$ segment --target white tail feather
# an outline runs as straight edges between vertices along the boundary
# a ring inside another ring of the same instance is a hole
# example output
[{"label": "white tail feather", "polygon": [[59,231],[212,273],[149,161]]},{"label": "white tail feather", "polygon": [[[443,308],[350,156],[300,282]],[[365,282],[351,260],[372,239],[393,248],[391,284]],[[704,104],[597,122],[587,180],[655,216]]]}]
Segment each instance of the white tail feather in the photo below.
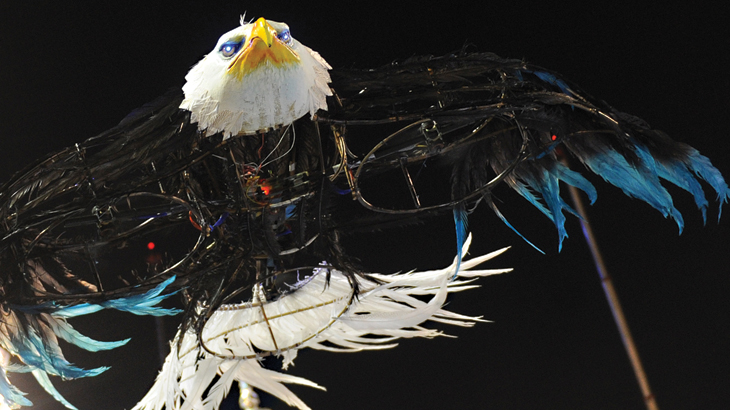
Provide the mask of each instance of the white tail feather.
[{"label": "white tail feather", "polygon": [[[467,270],[504,252],[506,248],[462,263],[457,278],[452,280],[458,260],[445,269],[389,275],[371,274],[381,283],[363,282],[357,299],[346,275],[336,270],[315,269],[309,277],[300,282],[297,290],[272,301],[263,300],[255,289],[251,301],[237,305],[225,305],[214,313],[204,327],[201,339],[192,331],[177,335],[172,344],[172,351],[151,390],[133,410],[158,410],[217,409],[234,381],[243,382],[274,395],[292,406],[305,410],[310,408],[283,384],[290,383],[324,389],[309,380],[262,368],[258,360],[264,355],[273,354],[283,356],[285,369],[296,357],[298,350],[305,348],[342,352],[394,348],[396,339],[417,337],[430,338],[445,335],[440,331],[419,327],[426,319],[457,326],[469,327],[484,319],[450,312],[442,308],[447,294],[473,288],[474,278],[510,271],[506,269],[488,270]],[[204,392],[216,375],[220,376],[203,398]],[[464,245],[463,255],[467,253],[471,239],[470,235]],[[431,295],[428,303],[416,297]]]}]

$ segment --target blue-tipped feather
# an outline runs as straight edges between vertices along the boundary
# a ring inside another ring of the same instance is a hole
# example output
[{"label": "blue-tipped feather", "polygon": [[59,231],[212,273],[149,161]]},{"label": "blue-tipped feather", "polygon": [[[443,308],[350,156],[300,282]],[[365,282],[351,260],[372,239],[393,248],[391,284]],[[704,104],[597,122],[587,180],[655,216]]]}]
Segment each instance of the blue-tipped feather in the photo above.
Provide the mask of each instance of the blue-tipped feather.
[{"label": "blue-tipped feather", "polygon": [[[690,148],[689,154],[684,162],[687,169],[693,172],[700,178],[710,184],[717,194],[717,200],[719,203],[718,222],[721,216],[722,206],[730,200],[730,189],[719,171],[713,166],[708,158],[700,154],[697,150]],[[696,201],[699,207],[701,203]]]},{"label": "blue-tipped feather", "polygon": [[664,179],[691,193],[697,206],[701,211],[704,223],[706,223],[706,218],[708,203],[701,185],[695,177],[688,169],[686,165],[682,162],[673,161],[672,163],[666,163],[656,162],[659,177]]},{"label": "blue-tipped feather", "polygon": [[[12,406],[14,404],[22,406],[32,406],[32,402],[23,396],[26,394],[22,392],[12,385],[7,378],[6,373],[0,369],[0,393],[7,403],[7,404]],[[3,400],[0,398],[0,402]]]},{"label": "blue-tipped feather", "polygon": [[524,79],[520,70],[515,70],[514,73],[516,77],[520,82],[524,81]]},{"label": "blue-tipped feather", "polygon": [[674,207],[672,197],[661,184],[659,177],[659,173],[654,158],[646,147],[635,142],[636,153],[642,161],[642,166],[635,167],[644,178],[647,183],[653,187],[656,187],[657,199],[661,200],[666,198],[666,202],[660,202],[660,207],[656,209],[664,209],[663,214],[665,217],[670,216],[677,222],[680,234],[683,230],[684,224],[683,218],[680,212]]},{"label": "blue-tipped feather", "polygon": [[4,368],[6,372],[19,373],[28,373],[33,371],[34,369],[29,366],[21,364],[15,363],[8,363]]},{"label": "blue-tipped feather", "polygon": [[[111,300],[96,304],[84,304],[67,307],[59,307],[53,304],[48,304],[30,309],[11,309],[5,320],[5,335],[0,334],[0,346],[21,360],[24,365],[14,364],[6,367],[10,371],[26,372],[30,371],[47,392],[69,409],[76,409],[61,396],[51,383],[47,375],[54,375],[69,379],[95,376],[107,370],[108,366],[91,369],[84,369],[74,366],[65,359],[58,343],[59,337],[79,347],[89,351],[107,350],[126,344],[130,339],[111,342],[103,342],[94,340],[81,334],[66,322],[65,318],[88,314],[107,307],[140,315],[167,315],[179,313],[178,309],[164,309],[153,306],[175,293],[161,295],[164,291],[176,278],[171,277],[144,294]],[[23,397],[21,392],[11,386],[3,373],[0,382],[0,392],[8,401],[21,406],[32,405],[29,401]]]},{"label": "blue-tipped feather", "polygon": [[536,181],[528,181],[528,186],[514,179],[509,178],[511,179],[507,179],[507,183],[516,191],[544,214],[552,220],[552,216],[549,210],[541,203],[539,199],[532,191],[532,189],[536,189],[538,188],[537,184],[532,184]]},{"label": "blue-tipped feather", "polygon": [[545,175],[543,180],[544,184],[541,189],[542,196],[551,212],[553,221],[558,231],[559,245],[559,251],[561,250],[563,241],[568,235],[565,229],[565,217],[562,211],[563,208],[568,208],[567,204],[560,198],[559,182],[557,178],[549,177]]},{"label": "blue-tipped feather", "polygon": [[181,309],[166,309],[153,306],[176,293],[176,292],[163,295],[160,294],[175,280],[174,276],[159,284],[158,286],[144,294],[131,296],[125,298],[110,300],[101,304],[105,308],[110,308],[135,314],[136,315],[150,315],[155,316],[174,315],[180,313]]},{"label": "blue-tipped feather", "polygon": [[66,400],[55,388],[52,384],[47,374],[39,370],[31,372],[41,386],[56,400],[62,404],[69,409],[74,410],[79,410]]},{"label": "blue-tipped feather", "polygon": [[487,202],[490,207],[497,217],[498,216],[502,221],[502,222],[514,232],[528,244],[536,250],[542,254],[545,254],[545,252],[535,245],[524,236],[515,228],[511,224],[496,206],[493,201],[489,200]]},{"label": "blue-tipped feather", "polygon": [[74,366],[65,359],[58,343],[56,336],[50,328],[35,317],[29,317],[27,323],[20,322],[16,332],[10,335],[10,346],[3,346],[11,353],[17,356],[27,365],[36,370],[70,379],[95,376],[107,370],[109,367],[102,367],[86,370]]},{"label": "blue-tipped feather", "polygon": [[86,315],[97,312],[104,309],[104,306],[100,304],[94,304],[85,303],[77,305],[69,306],[61,308],[53,313],[56,317],[69,318]]},{"label": "blue-tipped feather", "polygon": [[458,275],[463,254],[463,247],[467,236],[468,222],[468,215],[464,206],[461,202],[453,209],[457,244],[457,264],[453,279]]},{"label": "blue-tipped feather", "polygon": [[[620,188],[627,195],[645,201],[664,215],[675,220],[681,234],[684,224],[683,217],[675,207],[671,196],[661,183],[660,178],[668,181],[691,193],[705,221],[708,204],[698,178],[707,181],[717,193],[721,216],[722,205],[730,200],[730,190],[718,170],[712,166],[709,160],[690,147],[685,147],[686,155],[678,158],[666,159],[656,159],[647,147],[631,139],[636,157],[635,163],[630,163],[623,154],[606,145],[600,146],[593,155],[578,155],[582,162],[592,171],[608,182]],[[541,169],[537,172],[523,173],[508,182],[513,188],[555,223],[561,245],[563,240],[567,235],[563,226],[565,219],[562,214],[562,209],[578,214],[560,198],[558,180],[585,191],[592,203],[597,199],[596,189],[580,174],[569,169],[561,163],[555,163],[550,167]]]},{"label": "blue-tipped feather", "polygon": [[556,166],[551,170],[551,174],[555,177],[564,182],[579,189],[587,194],[591,205],[594,204],[597,199],[597,192],[595,187],[585,178],[579,173],[571,170],[566,166],[561,163],[556,163]]},{"label": "blue-tipped feather", "polygon": [[119,341],[108,342],[98,341],[85,336],[76,330],[62,318],[58,318],[50,323],[55,334],[66,341],[79,347],[85,350],[94,352],[102,350],[110,350],[124,345],[132,339],[126,339]]},{"label": "blue-tipped feather", "polygon": [[60,317],[73,317],[87,314],[95,312],[105,308],[114,309],[131,313],[138,315],[150,315],[155,316],[174,315],[182,311],[178,309],[167,309],[154,306],[163,300],[175,294],[176,292],[163,295],[160,294],[176,279],[174,275],[148,292],[143,294],[130,296],[123,298],[110,300],[97,304],[82,304],[63,308],[53,313]]},{"label": "blue-tipped feather", "polygon": [[[587,194],[591,202],[595,202],[597,195],[595,187],[578,173],[571,170],[561,163],[556,163],[549,169],[542,169],[538,175],[528,174],[521,176],[522,182],[512,179],[508,180],[509,185],[552,220],[558,230],[559,250],[562,249],[563,240],[568,236],[564,225],[566,220],[562,211],[566,210],[577,216],[577,212],[564,202],[560,195],[559,181],[562,181],[583,191]],[[535,192],[539,193],[545,203],[540,202]],[[500,215],[501,220],[506,223],[506,219]],[[512,226],[508,224],[510,228],[516,231]]]},{"label": "blue-tipped feather", "polygon": [[296,215],[296,211],[297,209],[296,205],[288,205],[285,209],[285,219],[289,219],[294,216]]},{"label": "blue-tipped feather", "polygon": [[727,202],[730,197],[730,191],[727,184],[718,170],[713,166],[708,158],[702,155],[696,150],[692,148],[687,148],[689,152],[687,156],[682,160],[660,161],[655,162],[658,175],[662,178],[689,192],[693,195],[696,204],[702,214],[704,223],[706,223],[706,212],[709,205],[702,188],[697,178],[703,179],[710,184],[716,193],[719,204],[718,222],[720,218],[723,204]]},{"label": "blue-tipped feather", "polygon": [[626,195],[643,200],[659,211],[666,217],[671,217],[675,219],[681,232],[683,225],[683,219],[678,210],[674,207],[671,196],[661,184],[658,175],[654,160],[644,146],[636,144],[635,152],[642,162],[635,166],[628,163],[624,156],[617,152],[609,149],[605,149],[597,155],[585,156],[580,159],[593,172],[600,176],[605,180],[621,189]]},{"label": "blue-tipped feather", "polygon": [[229,214],[228,212],[224,212],[219,218],[213,225],[209,225],[210,230],[212,230],[219,226],[228,218]]},{"label": "blue-tipped feather", "polygon": [[340,188],[335,185],[330,185],[331,189],[336,193],[340,195],[345,195],[350,193],[352,189],[348,188]]},{"label": "blue-tipped feather", "polygon": [[554,74],[546,72],[540,71],[534,71],[524,70],[527,72],[532,73],[543,81],[544,81],[550,84],[558,87],[564,94],[568,95],[572,95],[574,94],[567,84],[561,79],[557,78]]}]

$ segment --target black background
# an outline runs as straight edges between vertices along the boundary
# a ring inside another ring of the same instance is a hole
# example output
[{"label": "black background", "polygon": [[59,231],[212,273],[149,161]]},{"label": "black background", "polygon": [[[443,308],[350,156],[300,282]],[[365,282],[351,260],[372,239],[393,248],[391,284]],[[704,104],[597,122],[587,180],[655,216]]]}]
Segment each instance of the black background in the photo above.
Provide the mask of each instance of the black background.
[{"label": "black background", "polygon": [[[47,1],[28,2],[24,7],[0,4],[0,180],[5,180],[32,159],[94,135],[116,124],[127,112],[182,82],[186,71],[214,46],[219,36],[237,25],[240,13],[289,23],[293,36],[319,52],[333,66],[371,67],[416,54],[443,54],[473,43],[474,49],[528,61],[555,70],[617,108],[639,116],[709,156],[726,177],[730,176],[728,132],[730,41],[725,33],[730,7],[700,9],[690,5],[618,7],[607,3],[574,7],[520,2],[449,1],[427,6],[425,2],[323,2],[293,5],[283,2],[190,2],[180,1],[67,4]],[[405,340],[395,350],[344,355],[304,351],[291,372],[327,386],[328,392],[292,387],[314,409],[424,408],[541,409],[642,409],[642,400],[576,220],[568,220],[569,237],[560,255],[551,223],[514,194],[506,199],[512,223],[548,253],[540,256],[484,210],[471,218],[478,253],[513,244],[513,250],[492,265],[515,267],[515,272],[482,280],[483,288],[452,298],[449,309],[494,320],[471,329],[444,328],[459,339]],[[716,223],[716,207],[711,208],[705,228],[689,194],[670,188],[688,226],[680,237],[675,224],[641,202],[623,197],[619,190],[595,179],[600,198],[589,212],[657,399],[661,409],[730,409],[730,244],[730,222]],[[90,336],[105,340],[135,337],[126,347],[91,355],[67,347],[71,360],[85,367],[109,364],[113,369],[93,379],[53,383],[80,409],[122,409],[132,407],[151,384],[159,367],[154,319],[102,312],[95,318],[76,320],[73,324]],[[452,221],[446,217],[410,231],[350,238],[347,244],[374,269],[438,268],[453,259]],[[27,377],[11,375],[39,409],[61,409]],[[175,318],[165,320],[167,338],[174,334]],[[268,402],[270,408],[287,408],[280,402]],[[449,241],[432,243],[437,235]]]}]

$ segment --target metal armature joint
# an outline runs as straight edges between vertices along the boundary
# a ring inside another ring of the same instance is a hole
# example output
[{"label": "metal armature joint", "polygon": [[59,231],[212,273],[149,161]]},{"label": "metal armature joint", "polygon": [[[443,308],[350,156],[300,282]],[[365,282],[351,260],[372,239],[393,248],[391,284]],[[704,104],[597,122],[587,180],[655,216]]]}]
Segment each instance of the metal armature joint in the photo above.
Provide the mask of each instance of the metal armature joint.
[{"label": "metal armature joint", "polygon": [[97,195],[94,189],[93,177],[91,176],[85,156],[86,152],[85,149],[82,149],[80,144],[76,142],[75,146],[76,152],[78,156],[78,160],[83,164],[84,171],[86,178],[87,187],[92,192],[93,198],[97,198]]},{"label": "metal armature joint", "polygon": [[344,126],[334,124],[330,126],[333,134],[340,159],[340,163],[335,174],[329,178],[333,181],[341,172],[345,173],[348,184],[352,194],[353,200],[357,200],[357,196],[355,192],[355,186],[353,174],[349,168],[347,160],[348,156],[351,154],[347,147],[345,139],[345,130]]},{"label": "metal armature joint", "polygon": [[115,211],[111,205],[101,206],[96,205],[92,208],[92,212],[95,217],[96,215],[98,227],[106,226],[113,222],[115,218],[114,211]]},{"label": "metal armature joint", "polygon": [[425,139],[429,144],[438,143],[443,143],[442,135],[438,127],[438,124],[433,119],[428,122],[421,123],[420,130]]}]

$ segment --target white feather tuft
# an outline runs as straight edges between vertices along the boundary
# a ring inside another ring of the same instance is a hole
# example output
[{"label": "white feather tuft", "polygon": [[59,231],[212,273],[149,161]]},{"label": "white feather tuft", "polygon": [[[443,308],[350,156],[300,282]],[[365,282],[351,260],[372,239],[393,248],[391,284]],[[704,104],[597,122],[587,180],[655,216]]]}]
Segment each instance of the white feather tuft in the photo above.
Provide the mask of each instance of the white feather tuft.
[{"label": "white feather tuft", "polygon": [[[452,280],[458,260],[445,269],[389,275],[371,274],[381,283],[361,282],[361,292],[356,299],[347,277],[339,270],[315,269],[310,276],[299,282],[297,290],[272,301],[262,300],[255,289],[249,302],[236,305],[224,305],[213,314],[203,329],[201,340],[192,332],[176,336],[171,353],[151,390],[133,410],[148,410],[217,409],[234,381],[245,382],[251,386],[268,392],[292,406],[305,410],[310,408],[284,385],[293,383],[324,389],[309,380],[262,368],[258,360],[263,356],[271,354],[283,356],[285,368],[292,363],[300,349],[307,348],[343,352],[386,349],[396,346],[396,339],[419,337],[430,338],[444,335],[441,331],[419,327],[426,319],[457,326],[469,327],[483,318],[457,314],[442,308],[447,294],[473,288],[474,278],[509,271],[505,269],[489,270],[469,270],[479,264],[504,252],[506,248],[493,253],[462,262],[457,277]],[[471,239],[471,234],[465,242],[462,255],[466,255]],[[220,376],[204,396],[205,391],[216,375]],[[432,296],[427,303],[419,297]],[[179,340],[181,347],[179,353],[176,347]],[[327,284],[327,272],[331,278]]]},{"label": "white feather tuft", "polygon": [[[276,66],[266,62],[242,78],[227,74],[230,59],[222,57],[218,51],[223,43],[232,38],[246,36],[254,24],[246,23],[241,26],[221,36],[216,48],[191,69],[186,77],[187,81],[183,88],[185,98],[180,107],[191,112],[191,122],[198,123],[198,128],[208,136],[221,132],[227,137],[243,134],[254,134],[259,131],[288,125],[308,113],[312,116],[320,109],[327,109],[326,97],[333,94],[328,84],[331,80],[328,71],[332,67],[317,53],[292,38],[290,47],[299,57],[299,63],[282,66]],[[270,21],[273,26],[289,29],[286,24]]]}]

